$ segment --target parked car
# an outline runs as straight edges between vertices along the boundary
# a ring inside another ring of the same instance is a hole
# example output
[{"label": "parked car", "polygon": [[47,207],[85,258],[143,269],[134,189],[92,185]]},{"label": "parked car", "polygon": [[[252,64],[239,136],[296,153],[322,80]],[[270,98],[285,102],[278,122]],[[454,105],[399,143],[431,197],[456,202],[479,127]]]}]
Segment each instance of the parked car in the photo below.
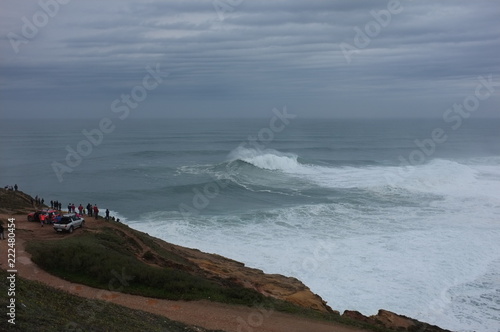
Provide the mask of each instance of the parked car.
[{"label": "parked car", "polygon": [[35,212],[28,214],[27,218],[29,222],[40,222],[40,215],[45,215],[45,223],[52,223],[60,219],[60,215],[59,211],[51,209],[42,209],[44,210],[39,210]]},{"label": "parked car", "polygon": [[67,232],[72,233],[75,228],[83,227],[85,222],[83,218],[78,215],[74,214],[66,214],[62,216],[60,220],[55,222],[53,226],[55,230],[55,231],[60,232],[66,231]]}]

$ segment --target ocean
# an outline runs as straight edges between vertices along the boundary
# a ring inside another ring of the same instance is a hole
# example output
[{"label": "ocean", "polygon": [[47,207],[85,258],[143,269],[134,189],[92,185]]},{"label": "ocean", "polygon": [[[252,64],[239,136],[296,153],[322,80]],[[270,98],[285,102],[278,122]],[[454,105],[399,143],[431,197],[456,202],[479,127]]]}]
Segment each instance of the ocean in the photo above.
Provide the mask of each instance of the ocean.
[{"label": "ocean", "polygon": [[459,123],[448,123],[441,119],[384,119],[362,120],[306,119],[284,115],[276,110],[265,119],[168,119],[3,120],[0,126],[0,186],[17,184],[24,192],[64,203],[96,204],[132,227],[173,243],[228,257],[269,273],[277,273],[298,278],[319,295],[335,310],[356,310],[370,316],[382,308],[457,331],[500,331],[500,120],[464,119]]}]

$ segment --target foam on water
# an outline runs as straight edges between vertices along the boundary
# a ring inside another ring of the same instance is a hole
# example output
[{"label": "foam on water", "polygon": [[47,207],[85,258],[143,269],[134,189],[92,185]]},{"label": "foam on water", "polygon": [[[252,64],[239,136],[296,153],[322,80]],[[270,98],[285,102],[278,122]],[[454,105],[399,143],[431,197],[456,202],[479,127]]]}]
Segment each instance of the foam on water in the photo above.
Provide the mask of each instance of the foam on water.
[{"label": "foam on water", "polygon": [[333,188],[364,188],[378,190],[389,187],[393,189],[402,189],[412,192],[469,197],[485,196],[484,198],[498,197],[500,185],[500,158],[496,157],[475,159],[470,160],[465,163],[441,159],[432,160],[426,164],[414,166],[404,166],[330,167],[299,163],[297,155],[285,153],[270,149],[262,151],[239,147],[230,153],[230,159],[235,160],[241,160],[260,168],[268,170],[275,170],[301,178],[306,178],[313,183]]},{"label": "foam on water", "polygon": [[302,204],[289,207],[212,216],[202,215],[187,217],[175,211],[159,211],[145,214],[136,222],[130,222],[132,226],[172,242],[227,256],[270,273],[277,273],[297,277],[326,300],[336,310],[354,309],[370,315],[384,308],[453,330],[462,331],[472,330],[497,332],[499,327],[500,295],[500,175],[497,160],[490,160],[487,164],[472,160],[461,162],[439,159],[423,165],[409,166],[403,169],[392,166],[346,167],[328,167],[299,163],[297,156],[270,150],[260,152],[248,150],[234,151],[232,157],[267,171],[273,170],[289,177],[290,181],[295,178],[326,188],[358,188],[368,203],[360,205],[359,200],[334,200],[327,204]]},{"label": "foam on water", "polygon": [[292,172],[301,167],[297,160],[298,156],[294,154],[284,153],[271,149],[261,150],[238,147],[229,154],[229,160],[240,160],[248,163],[260,168],[268,170],[278,170],[288,172]]},{"label": "foam on water", "polygon": [[[154,230],[154,234],[170,241],[216,253],[239,260],[270,273],[279,273],[297,277],[328,301],[336,310],[355,309],[367,314],[374,314],[380,307],[456,330],[464,330],[464,326],[473,327],[477,330],[485,330],[485,326],[495,326],[495,308],[498,298],[491,300],[492,307],[480,309],[475,316],[481,325],[474,325],[471,318],[466,318],[460,312],[474,312],[474,294],[463,294],[458,287],[482,278],[488,270],[489,264],[499,259],[500,246],[498,240],[500,233],[485,229],[479,232],[467,224],[456,225],[451,229],[429,227],[432,221],[424,225],[413,226],[407,224],[419,224],[418,218],[408,218],[406,226],[391,225],[391,221],[367,217],[362,220],[350,221],[342,218],[353,214],[348,207],[339,212],[339,222],[327,218],[337,209],[326,206],[302,207],[275,211],[270,215],[241,216],[237,218],[206,218],[200,223],[195,221],[173,220],[170,213],[143,216],[151,221],[150,226],[140,223],[134,226],[150,231]],[[443,300],[443,292],[456,291],[449,303]],[[386,216],[395,218],[405,211],[385,211]],[[453,301],[461,297],[467,297],[470,303]],[[492,274],[498,278],[498,270],[492,270]],[[470,237],[473,233],[481,235]]]},{"label": "foam on water", "polygon": [[[238,147],[246,137],[254,137],[268,120],[217,121],[136,121],[132,119],[122,124],[72,172],[64,173],[64,182],[59,183],[50,165],[55,161],[64,162],[67,144],[73,146],[82,139],[82,128],[96,125],[90,121],[55,121],[62,131],[54,134],[54,119],[41,126],[39,120],[3,121],[1,131],[3,156],[0,160],[0,177],[4,184],[18,183],[23,191],[62,201],[94,202],[122,213],[110,212],[135,228],[175,243],[227,256],[268,272],[296,276],[338,310],[355,309],[369,315],[383,308],[418,318],[453,330],[498,332],[500,312],[500,121],[475,119],[470,117],[459,130],[448,132],[448,141],[436,146],[434,153],[421,165],[401,166],[398,156],[408,156],[416,147],[413,140],[427,137],[440,122],[411,120],[357,121],[319,120],[295,120],[262,150]],[[180,213],[179,204],[187,205],[197,212],[192,215]]]},{"label": "foam on water", "polygon": [[[487,271],[489,262],[497,261],[500,250],[498,239],[500,234],[486,230],[478,232],[471,227],[461,226],[452,231],[430,229],[402,230],[390,231],[392,225],[377,218],[355,221],[341,220],[336,227],[327,227],[329,219],[318,217],[323,213],[331,213],[331,207],[315,207],[311,209],[304,207],[286,211],[279,211],[277,216],[267,219],[255,217],[250,221],[241,216],[239,220],[221,223],[220,218],[210,218],[198,223],[170,219],[166,224],[164,217],[144,216],[152,221],[150,225],[138,224],[133,227],[142,227],[167,240],[236,259],[270,273],[279,273],[297,277],[328,301],[331,306],[337,310],[354,309],[373,315],[380,307],[456,330],[463,330],[465,317],[459,312],[476,312],[474,296],[458,292],[453,298],[467,297],[471,303],[443,301],[442,293],[481,278]],[[474,326],[472,318],[467,318],[467,326],[486,331],[485,326],[495,326],[495,303],[499,302],[497,293],[491,308],[481,308],[474,318],[482,324]],[[494,270],[497,279],[495,284],[498,289],[498,270]],[[472,231],[481,236],[471,239]]]}]

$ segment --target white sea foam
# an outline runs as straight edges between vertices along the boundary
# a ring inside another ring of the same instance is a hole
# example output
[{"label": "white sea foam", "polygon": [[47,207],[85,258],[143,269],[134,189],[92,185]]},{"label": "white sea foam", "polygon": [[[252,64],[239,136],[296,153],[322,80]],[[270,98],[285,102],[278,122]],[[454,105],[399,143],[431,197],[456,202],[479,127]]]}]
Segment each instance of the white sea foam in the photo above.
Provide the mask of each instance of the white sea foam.
[{"label": "white sea foam", "polygon": [[260,168],[268,170],[278,170],[288,172],[292,172],[301,167],[297,160],[298,156],[294,154],[284,153],[271,149],[261,150],[239,147],[238,147],[229,154],[229,160],[241,160]]},{"label": "white sea foam", "polygon": [[[227,256],[268,272],[297,276],[338,310],[353,309],[372,315],[381,307],[418,318],[453,330],[498,332],[500,305],[500,155],[498,120],[467,119],[467,125],[449,134],[447,142],[439,145],[425,164],[404,167],[387,165],[401,153],[407,156],[415,147],[411,139],[428,137],[430,126],[441,124],[416,121],[344,122],[330,120],[295,122],[278,135],[268,146],[290,151],[303,151],[303,157],[266,148],[262,151],[238,148],[224,161],[221,153],[235,148],[252,128],[260,128],[260,121],[176,121],[170,120],[143,123],[129,122],[122,131],[117,131],[71,174],[65,174],[63,183],[54,183],[54,172],[45,166],[64,157],[62,146],[81,139],[81,123],[73,121],[60,122],[65,135],[53,135],[53,126],[41,126],[34,122],[8,122],[3,131],[5,158],[0,159],[0,175],[5,184],[17,182],[27,192],[61,200],[114,202],[108,207],[125,214],[120,219],[144,231],[172,242]],[[193,199],[207,193],[211,196],[206,209],[197,209],[198,215],[181,215],[179,203],[192,204]],[[206,184],[218,180],[222,185],[218,196],[205,192]],[[331,158],[336,161],[331,165],[316,161]],[[370,160],[366,166],[357,166],[360,160]],[[338,167],[342,159],[351,166]],[[38,130],[25,130],[27,125]],[[96,183],[102,187],[96,193]]]},{"label": "white sea foam", "polygon": [[[410,191],[434,194],[472,196],[476,197],[487,191],[486,196],[495,196],[494,192],[499,193],[500,169],[500,158],[494,157],[489,158],[473,159],[467,163],[459,163],[455,161],[440,159],[433,160],[427,164],[403,167],[399,166],[338,167],[328,167],[298,163],[298,155],[268,149],[263,151],[239,147],[231,152],[229,156],[231,160],[241,160],[263,169],[280,171],[296,177],[305,178],[316,184],[333,188],[380,188],[389,186]],[[497,181],[491,183],[492,179]]]},{"label": "white sea foam", "polygon": [[[436,160],[424,165],[413,166],[404,172],[394,167],[328,167],[300,164],[295,156],[269,150],[262,152],[246,150],[232,156],[266,170],[276,170],[327,188],[360,188],[373,197],[407,197],[416,204],[362,204],[346,201],[323,204],[297,205],[292,207],[265,211],[248,211],[239,215],[196,216],[186,219],[176,212],[160,211],[142,216],[140,222],[134,223],[134,227],[173,242],[230,257],[267,272],[295,276],[328,301],[329,305],[338,310],[353,309],[371,315],[384,308],[453,330],[462,331],[472,330],[497,332],[500,322],[498,318],[500,295],[495,289],[500,289],[500,171],[494,162],[486,165],[475,161],[461,163],[445,160]],[[401,172],[399,180],[388,183],[386,175]],[[479,289],[486,281],[490,284],[486,289]]]}]

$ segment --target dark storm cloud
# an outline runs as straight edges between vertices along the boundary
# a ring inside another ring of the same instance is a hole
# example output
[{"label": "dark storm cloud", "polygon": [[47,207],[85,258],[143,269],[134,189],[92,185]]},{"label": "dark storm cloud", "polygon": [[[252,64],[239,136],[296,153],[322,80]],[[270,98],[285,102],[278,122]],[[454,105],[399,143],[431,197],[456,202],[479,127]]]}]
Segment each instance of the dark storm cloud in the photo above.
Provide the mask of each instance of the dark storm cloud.
[{"label": "dark storm cloud", "polygon": [[[37,115],[78,117],[83,115],[100,116],[109,109],[110,102],[140,82],[147,66],[158,63],[169,76],[142,104],[142,116],[180,116],[185,114],[246,116],[250,114],[265,115],[271,106],[285,105],[306,116],[439,116],[450,103],[459,102],[474,89],[479,75],[493,74],[496,81],[500,80],[500,67],[497,59],[500,49],[499,25],[500,3],[493,1],[450,1],[446,2],[397,0],[387,1],[138,1],[73,1],[59,5],[58,10],[33,37],[25,38],[22,30],[25,19],[33,21],[34,15],[41,10],[40,3],[56,3],[56,0],[24,1],[5,0],[1,5],[0,81],[2,114],[9,116],[28,116],[36,103]],[[398,9],[370,40],[368,46],[356,46],[357,28],[363,31],[376,21],[372,13],[386,11],[392,2],[398,4]],[[482,104],[483,113],[492,115],[499,100],[497,94]],[[12,32],[28,41],[19,45],[17,54],[12,44]],[[354,47],[348,55],[341,47],[343,43]]]}]

